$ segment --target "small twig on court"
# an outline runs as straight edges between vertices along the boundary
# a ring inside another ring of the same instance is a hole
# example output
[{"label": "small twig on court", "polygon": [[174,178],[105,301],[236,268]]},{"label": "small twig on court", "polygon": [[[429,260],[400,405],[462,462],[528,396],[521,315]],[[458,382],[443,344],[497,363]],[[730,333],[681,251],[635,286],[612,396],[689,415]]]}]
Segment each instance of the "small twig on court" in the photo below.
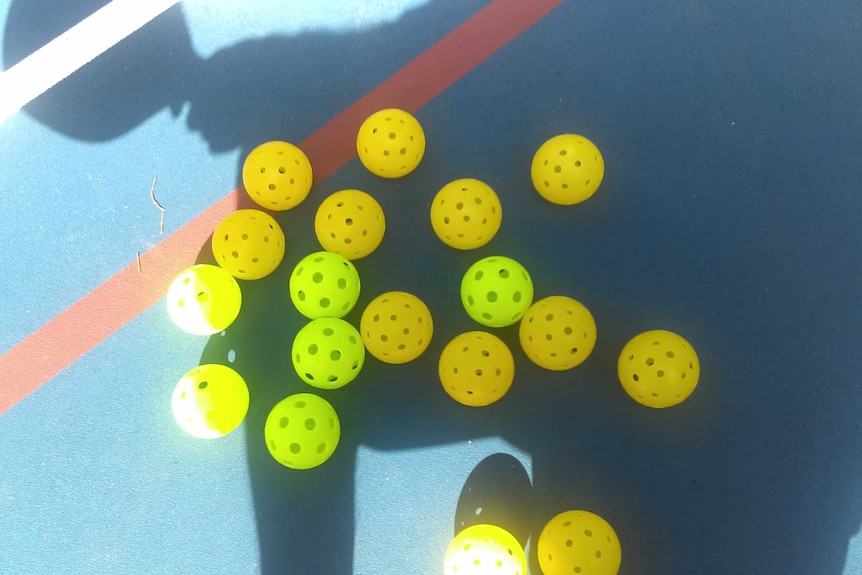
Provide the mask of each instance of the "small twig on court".
[{"label": "small twig on court", "polygon": [[164,234],[164,225],[165,213],[166,211],[164,207],[159,203],[155,197],[154,192],[157,181],[157,178],[154,178],[151,188],[150,192],[150,196],[153,203],[161,212],[160,225],[160,234]]},{"label": "small twig on court", "polygon": [[142,271],[141,264],[140,251],[136,252],[137,260],[137,264],[138,272],[141,273]]}]

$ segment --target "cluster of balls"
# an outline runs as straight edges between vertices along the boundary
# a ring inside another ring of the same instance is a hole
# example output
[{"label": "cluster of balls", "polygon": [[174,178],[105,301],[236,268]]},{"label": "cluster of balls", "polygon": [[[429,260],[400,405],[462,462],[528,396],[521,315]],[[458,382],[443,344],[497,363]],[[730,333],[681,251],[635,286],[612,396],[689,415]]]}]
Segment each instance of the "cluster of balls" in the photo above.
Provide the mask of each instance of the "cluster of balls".
[{"label": "cluster of balls", "polygon": [[[319,205],[313,224],[321,250],[303,257],[290,274],[289,293],[295,308],[310,321],[296,334],[290,354],[298,377],[313,388],[332,390],[352,383],[363,368],[366,352],[385,364],[403,364],[418,358],[430,345],[434,325],[428,306],[413,294],[397,291],[380,294],[364,308],[358,329],[343,319],[360,299],[360,276],[353,262],[374,252],[383,240],[387,223],[380,204],[366,192],[349,188],[330,195]],[[167,298],[169,314],[178,326],[195,335],[211,335],[227,329],[238,316],[243,298],[238,280],[258,280],[271,274],[285,258],[285,236],[277,221],[265,210],[286,211],[304,202],[314,184],[310,159],[295,145],[274,140],[256,147],[245,160],[242,175],[245,191],[262,209],[241,209],[224,218],[213,231],[212,248],[216,265],[202,264],[185,269],[171,284]],[[519,341],[526,356],[539,367],[555,371],[570,370],[587,360],[597,341],[595,318],[582,303],[565,295],[553,295],[534,301],[534,282],[523,265],[511,258],[500,255],[479,258],[463,275],[460,290],[464,311],[486,329],[518,325]],[[678,334],[655,329],[632,338],[619,354],[618,375],[624,390],[640,404],[657,408],[674,406],[690,396],[699,379],[699,362],[693,347]],[[444,347],[438,362],[439,381],[446,393],[459,403],[473,407],[488,406],[504,397],[514,381],[514,356],[502,339],[485,329],[459,334]],[[284,398],[271,409],[263,434],[272,458],[290,469],[315,468],[333,455],[340,438],[340,420],[331,404],[315,393],[300,393]],[[191,435],[203,438],[221,437],[241,425],[249,406],[249,391],[242,377],[228,366],[203,364],[188,372],[175,387],[172,405],[177,424]],[[540,562],[545,573],[616,573],[620,555],[618,539],[604,520],[585,511],[570,511],[552,519],[538,540]],[[500,230],[503,212],[500,199],[490,185],[466,177],[446,184],[431,201],[430,218],[434,233],[446,245],[461,251],[484,247]],[[537,193],[554,204],[574,205],[595,194],[604,176],[604,161],[597,147],[583,135],[565,134],[547,140],[534,155],[530,174]],[[401,109],[384,109],[368,117],[357,132],[357,155],[366,169],[383,178],[401,178],[416,169],[425,153],[425,135],[417,119]],[[446,558],[448,572],[473,572],[490,561],[505,572],[526,573],[522,550],[508,533],[492,526],[477,526],[458,534]]]},{"label": "cluster of balls", "polygon": [[[570,510],[557,515],[548,522],[540,533],[537,543],[537,553],[540,567],[544,575],[617,575],[621,562],[621,546],[615,531],[607,521],[592,512],[580,510]],[[444,556],[444,575],[481,575],[492,573],[503,575],[527,575],[525,552],[516,538],[504,528],[488,524],[478,524],[463,529],[452,540]]]},{"label": "cluster of balls", "polygon": [[[343,319],[355,306],[360,296],[360,277],[353,262],[374,252],[383,240],[386,224],[383,210],[371,194],[350,188],[330,195],[318,206],[313,226],[322,250],[307,255],[296,264],[289,278],[289,296],[296,309],[310,321],[296,333],[290,354],[298,377],[314,389],[334,390],[355,380],[364,365],[366,350],[383,362],[395,364],[413,361],[430,345],[434,323],[426,305],[415,295],[398,291],[380,294],[369,303],[361,317],[361,331]],[[258,146],[247,156],[242,169],[243,187],[260,209],[240,209],[224,218],[213,231],[212,249],[216,264],[195,264],[179,274],[168,288],[167,305],[171,320],[188,333],[205,336],[224,331],[238,318],[243,301],[239,280],[257,280],[271,275],[284,259],[286,244],[284,232],[269,212],[290,210],[307,199],[313,184],[313,169],[307,156],[298,146],[282,141],[270,141]],[[289,468],[302,469],[316,468],[332,456],[340,439],[340,421],[332,405],[314,392],[289,395],[272,407],[264,427],[264,440],[274,460]],[[249,408],[249,389],[242,376],[229,366],[210,363],[196,367],[183,376],[173,391],[172,408],[177,424],[190,435],[201,438],[220,438],[239,427]],[[357,134],[357,153],[366,168],[385,178],[396,178],[414,171],[425,153],[425,135],[416,118],[399,109],[385,109],[367,118]]]},{"label": "cluster of balls", "polygon": [[[492,256],[478,260],[464,273],[461,285],[461,300],[466,313],[483,327],[500,328],[519,323],[519,340],[525,355],[541,368],[557,371],[572,369],[585,361],[596,345],[597,329],[593,316],[583,304],[567,295],[552,295],[534,302],[533,279],[521,263],[505,256]],[[652,407],[667,407],[678,404],[691,394],[697,384],[699,365],[694,349],[680,336],[662,329],[641,334],[630,341],[621,352],[618,369],[620,381],[626,392],[639,403]],[[476,407],[486,406],[501,399],[510,388],[514,378],[514,360],[511,352],[500,338],[486,331],[472,331],[457,336],[445,348],[439,360],[438,375],[444,390],[453,398],[464,405]],[[604,163],[598,148],[586,138],[571,133],[550,138],[540,147],[533,158],[531,176],[536,191],[551,202],[562,205],[578,204],[592,196],[603,179]],[[449,183],[434,198],[431,209],[432,226],[439,239],[453,248],[465,250],[481,247],[494,237],[501,225],[502,206],[495,192],[481,181],[465,179]]]}]

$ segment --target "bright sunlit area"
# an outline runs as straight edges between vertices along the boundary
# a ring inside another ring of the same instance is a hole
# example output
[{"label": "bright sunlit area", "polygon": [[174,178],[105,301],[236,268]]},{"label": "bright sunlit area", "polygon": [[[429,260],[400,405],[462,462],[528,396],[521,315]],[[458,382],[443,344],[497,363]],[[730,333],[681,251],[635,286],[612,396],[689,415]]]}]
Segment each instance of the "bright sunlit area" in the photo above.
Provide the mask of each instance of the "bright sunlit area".
[{"label": "bright sunlit area", "polygon": [[[430,0],[301,0],[286,2],[237,2],[233,0],[191,0],[181,3],[188,20],[193,45],[202,57],[209,57],[220,49],[246,39],[258,38],[274,34],[292,35],[305,31],[335,31],[364,29],[396,20],[407,11],[427,3]],[[144,3],[134,0],[113,0],[14,66],[0,74],[0,123],[39,95],[174,5],[178,0],[152,0]],[[236,30],[242,30],[243,34],[238,36]],[[4,12],[9,8],[0,4]]]},{"label": "bright sunlit area", "polygon": [[[396,21],[408,11],[426,4],[432,0],[284,0],[280,2],[259,1],[241,2],[234,0],[189,0],[182,3],[187,17],[194,47],[205,59],[221,49],[244,39],[260,38],[272,34],[292,35],[310,31],[328,31],[333,32],[361,30]],[[236,30],[244,30],[244,36],[237,37]]]}]

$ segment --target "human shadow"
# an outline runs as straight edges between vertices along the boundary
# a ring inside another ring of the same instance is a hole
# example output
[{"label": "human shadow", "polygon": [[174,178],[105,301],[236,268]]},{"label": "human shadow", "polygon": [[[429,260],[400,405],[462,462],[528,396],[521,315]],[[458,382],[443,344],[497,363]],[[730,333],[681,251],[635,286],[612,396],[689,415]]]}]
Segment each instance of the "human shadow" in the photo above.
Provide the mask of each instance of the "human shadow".
[{"label": "human shadow", "polygon": [[[539,42],[506,52],[506,78],[493,76],[508,99],[498,103],[513,127],[499,134],[482,130],[481,121],[493,122],[482,81],[471,82],[459,93],[483,105],[430,107],[419,114],[428,129],[429,151],[417,171],[400,181],[380,181],[354,161],[316,186],[306,203],[277,217],[288,237],[285,261],[270,277],[243,285],[243,313],[229,329],[208,341],[200,363],[225,363],[240,372],[251,387],[251,403],[245,426],[263,573],[350,573],[353,569],[356,452],[362,446],[396,452],[486,437],[501,437],[533,457],[533,513],[519,533],[537,534],[546,520],[567,509],[588,509],[608,519],[621,537],[623,560],[620,572],[842,573],[849,539],[859,528],[862,430],[857,423],[859,322],[851,318],[860,277],[851,252],[862,239],[851,217],[861,201],[823,192],[816,209],[804,201],[811,183],[787,159],[797,157],[791,142],[804,140],[813,165],[830,165],[834,133],[846,134],[839,113],[819,118],[822,130],[806,133],[794,115],[781,113],[767,99],[742,97],[759,78],[740,73],[733,86],[709,85],[726,107],[753,121],[768,118],[769,133],[717,134],[704,146],[678,149],[671,164],[653,140],[655,127],[687,119],[669,133],[680,138],[716,133],[716,119],[698,107],[703,86],[678,83],[673,76],[690,72],[669,66],[646,75],[639,60],[607,55],[573,72],[574,48],[549,50]],[[392,25],[349,34],[313,33],[243,42],[202,60],[191,51],[179,7],[171,10],[26,108],[27,113],[70,137],[95,141],[122,135],[158,110],[190,100],[189,128],[203,134],[214,151],[241,150],[241,157],[270,138],[299,142],[412,56],[391,47],[428,45],[440,31],[429,23],[458,21],[486,3],[440,0],[408,14]],[[417,361],[395,367],[369,359],[358,379],[341,390],[316,392],[332,403],[342,420],[342,442],[329,462],[308,471],[287,470],[270,457],[263,440],[263,425],[270,408],[289,394],[310,389],[295,375],[288,353],[294,336],[306,321],[290,304],[286,284],[294,263],[318,247],[311,222],[318,202],[330,192],[356,187],[377,196],[387,215],[387,236],[377,252],[356,263],[363,281],[360,301],[346,319],[357,326],[363,307],[379,293],[395,289],[413,292],[428,304],[437,326],[431,346]],[[460,406],[445,394],[436,379],[437,359],[447,340],[476,327],[461,310],[457,288],[464,270],[476,259],[497,252],[524,261],[536,281],[538,296],[565,293],[583,301],[597,317],[599,340],[591,358],[571,372],[551,373],[532,365],[519,350],[516,327],[494,330],[516,354],[516,381],[504,399],[481,410]],[[609,120],[603,130],[628,136],[600,143],[610,167],[601,191],[584,206],[567,210],[545,204],[529,190],[529,153],[550,134],[535,125],[570,130],[572,111],[540,95],[576,93],[580,104]],[[679,331],[698,349],[703,367],[701,386],[684,404],[661,412],[644,408],[626,398],[616,381],[615,358],[626,341],[640,331],[657,327]],[[486,179],[504,200],[505,220],[498,238],[475,253],[455,252],[436,241],[426,220],[429,200],[446,181],[467,175]],[[23,42],[45,3],[13,2],[4,47],[5,65],[27,52]],[[543,31],[568,36],[572,27],[587,46],[604,44],[603,27],[581,28],[576,3],[566,3]],[[709,198],[682,208],[663,180],[680,187],[724,183],[721,201]],[[668,35],[689,45],[727,42],[713,28],[696,28],[696,40],[682,24]],[[635,37],[661,22],[661,13],[620,17],[620,31]],[[781,104],[794,110],[823,109],[815,93],[801,93]],[[562,74],[536,72],[539,56],[545,69],[602,79],[603,94]],[[140,53],[167,38],[178,44],[163,61]],[[679,86],[673,94],[632,93],[633,84]],[[134,73],[149,76],[145,86],[127,82],[124,71],[135,54]],[[762,57],[778,57],[780,48],[748,39]],[[782,202],[754,184],[780,181]],[[647,181],[634,173],[662,165],[660,182]],[[697,165],[699,176],[686,179],[673,169]],[[845,165],[834,185],[846,188],[850,170]],[[746,166],[747,174],[728,173],[725,166]],[[534,545],[530,557],[532,573],[539,573]],[[426,470],[427,476],[444,478],[440,468]],[[115,82],[108,98],[105,76]]]}]

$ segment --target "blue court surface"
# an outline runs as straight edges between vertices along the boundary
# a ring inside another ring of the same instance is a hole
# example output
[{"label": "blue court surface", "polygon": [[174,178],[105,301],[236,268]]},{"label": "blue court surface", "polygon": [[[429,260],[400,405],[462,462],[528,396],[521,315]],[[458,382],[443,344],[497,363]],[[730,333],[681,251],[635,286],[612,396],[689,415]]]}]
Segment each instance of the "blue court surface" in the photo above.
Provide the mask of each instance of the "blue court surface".
[{"label": "blue court surface", "polygon": [[[461,527],[486,522],[506,527],[526,546],[530,573],[538,575],[537,537],[548,520],[566,510],[591,510],[611,523],[622,545],[621,574],[862,574],[862,301],[862,3],[850,0],[751,2],[596,0],[192,0],[176,3],[0,123],[0,574],[203,574],[378,575],[442,573],[446,547]],[[340,390],[313,390],[296,375],[290,356],[293,338],[305,322],[288,297],[288,278],[298,260],[319,248],[312,225],[317,207],[330,193],[351,187],[374,195],[386,214],[386,236],[376,252],[355,262],[363,283],[358,305],[344,318],[357,327],[366,304],[386,290],[408,291],[425,301],[434,319],[433,340],[421,358],[401,366],[368,356],[358,379]],[[287,236],[285,259],[273,275],[241,283],[243,310],[228,330],[210,337],[187,335],[170,320],[162,293],[179,269],[212,259],[207,218],[252,205],[241,185],[241,164],[253,148],[271,139],[306,145],[316,174],[312,192],[298,208],[274,214]],[[532,363],[519,345],[518,325],[486,329],[468,317],[459,299],[459,283],[472,262],[496,254],[523,262],[535,283],[535,299],[564,294],[584,303],[596,320],[598,340],[587,361],[569,371],[548,371]],[[628,340],[652,328],[676,332],[693,344],[701,363],[700,381],[692,396],[674,408],[650,409],[630,399],[619,383],[616,360]],[[241,427],[223,438],[202,441],[185,434],[173,419],[170,394],[183,374],[204,362],[231,366],[247,380],[252,404]],[[263,423],[277,401],[298,392],[316,392],[333,404],[341,420],[341,440],[331,460],[312,470],[290,470],[269,456]],[[438,379],[438,360],[448,340],[477,328],[499,335],[515,355],[515,380],[506,397],[484,408],[469,408],[448,397]],[[529,174],[533,154],[546,139],[565,132],[586,136],[600,148],[606,172],[596,195],[575,206],[555,206],[536,193]],[[428,215],[433,197],[445,183],[468,176],[489,183],[503,203],[503,225],[493,241],[473,251],[452,250],[434,235]],[[386,106],[411,110],[424,128],[428,148],[417,170],[391,181],[371,174],[355,156],[356,118]],[[0,56],[6,70],[107,4],[107,0],[0,0]],[[165,219],[149,197],[154,178]],[[602,573],[570,564],[564,572]]]}]

